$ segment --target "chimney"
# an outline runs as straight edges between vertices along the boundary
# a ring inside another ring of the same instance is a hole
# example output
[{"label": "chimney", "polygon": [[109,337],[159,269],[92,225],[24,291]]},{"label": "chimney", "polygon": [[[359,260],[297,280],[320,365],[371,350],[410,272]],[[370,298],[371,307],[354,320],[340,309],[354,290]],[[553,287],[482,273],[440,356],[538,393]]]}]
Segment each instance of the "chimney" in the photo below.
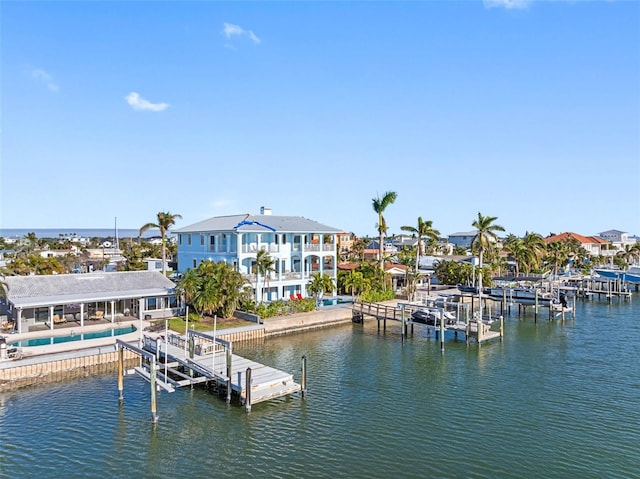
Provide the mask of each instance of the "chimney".
[{"label": "chimney", "polygon": [[272,209],[269,207],[262,206],[260,209],[260,214],[262,215],[266,215],[268,216],[272,214]]}]

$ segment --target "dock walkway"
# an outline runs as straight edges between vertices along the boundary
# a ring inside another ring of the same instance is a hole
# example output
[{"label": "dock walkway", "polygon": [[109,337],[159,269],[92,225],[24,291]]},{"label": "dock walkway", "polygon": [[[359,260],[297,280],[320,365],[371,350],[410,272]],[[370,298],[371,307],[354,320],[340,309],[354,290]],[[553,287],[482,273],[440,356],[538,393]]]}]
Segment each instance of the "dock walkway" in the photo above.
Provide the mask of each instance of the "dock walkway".
[{"label": "dock walkway", "polygon": [[143,347],[139,348],[123,341],[117,342],[119,348],[133,351],[141,357],[141,364],[126,373],[137,374],[156,386],[172,393],[176,388],[203,383],[213,386],[216,390],[226,392],[227,403],[231,403],[232,394],[239,398],[239,403],[249,411],[252,404],[301,392],[305,382],[303,357],[303,376],[302,385],[294,381],[293,375],[232,353],[232,343],[206,333],[189,330],[186,335],[170,334],[166,337],[145,335],[143,339]]}]

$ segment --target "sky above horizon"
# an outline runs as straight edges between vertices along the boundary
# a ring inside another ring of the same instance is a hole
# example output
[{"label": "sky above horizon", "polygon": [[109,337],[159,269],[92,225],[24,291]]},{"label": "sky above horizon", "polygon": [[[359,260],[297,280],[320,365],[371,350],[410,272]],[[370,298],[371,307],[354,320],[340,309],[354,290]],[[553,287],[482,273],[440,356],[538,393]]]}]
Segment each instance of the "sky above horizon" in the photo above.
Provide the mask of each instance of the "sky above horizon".
[{"label": "sky above horizon", "polygon": [[110,228],[116,218],[121,228],[140,228],[162,210],[181,215],[175,229],[215,216],[260,212],[260,206],[272,207],[273,214],[305,217],[362,236],[377,236],[373,199],[395,190],[398,199],[384,211],[389,235],[402,233],[401,225],[416,226],[420,216],[444,235],[471,230],[478,213],[496,218],[507,234],[575,232],[586,236],[613,229],[640,234],[640,1],[575,1],[472,0],[466,1],[350,2],[330,1],[266,2],[55,2],[0,2],[0,228]]}]

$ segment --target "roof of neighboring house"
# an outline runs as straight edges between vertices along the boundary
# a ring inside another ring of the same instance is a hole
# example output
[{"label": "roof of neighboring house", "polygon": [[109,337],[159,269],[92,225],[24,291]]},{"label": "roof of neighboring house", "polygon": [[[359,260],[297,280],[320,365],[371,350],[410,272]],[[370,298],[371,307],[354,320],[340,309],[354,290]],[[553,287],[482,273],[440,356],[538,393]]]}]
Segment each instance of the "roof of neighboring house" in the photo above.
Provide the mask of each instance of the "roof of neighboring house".
[{"label": "roof of neighboring house", "polygon": [[448,235],[449,239],[451,237],[465,237],[472,236],[472,237],[477,235],[477,230],[472,230],[474,231],[464,232],[458,232]]},{"label": "roof of neighboring house", "polygon": [[312,220],[297,216],[258,215],[244,214],[237,215],[213,217],[173,231],[175,233],[186,233],[210,231],[264,232],[269,231],[269,227],[274,229],[278,232],[299,232],[322,233],[338,233],[343,232],[343,230],[324,225]]},{"label": "roof of neighboring house", "polygon": [[623,234],[628,233],[620,230],[612,229],[613,230],[609,230],[602,232],[600,232],[599,235],[610,234]]},{"label": "roof of neighboring house", "polygon": [[18,308],[35,307],[53,304],[71,304],[90,301],[104,301],[114,299],[139,298],[160,295],[172,294],[175,290],[175,284],[158,271],[133,271],[129,272],[98,272],[83,274],[40,275],[30,276],[15,276],[5,277],[4,281],[8,287],[6,293],[8,301]]},{"label": "roof of neighboring house", "polygon": [[545,238],[545,242],[549,243],[558,241],[562,241],[574,239],[583,244],[609,244],[609,241],[595,236],[585,236],[575,233],[569,232],[565,232],[560,234],[555,235]]}]

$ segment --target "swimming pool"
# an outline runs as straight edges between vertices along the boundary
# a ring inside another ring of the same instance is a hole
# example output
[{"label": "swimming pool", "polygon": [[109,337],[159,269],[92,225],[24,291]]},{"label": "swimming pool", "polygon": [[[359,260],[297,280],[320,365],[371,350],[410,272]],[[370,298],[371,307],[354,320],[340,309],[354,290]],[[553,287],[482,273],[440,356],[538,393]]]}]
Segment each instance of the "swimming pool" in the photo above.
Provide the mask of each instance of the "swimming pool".
[{"label": "swimming pool", "polygon": [[117,328],[102,331],[80,334],[72,334],[65,336],[54,336],[18,341],[10,344],[11,347],[28,347],[49,345],[75,341],[115,336],[131,333],[136,331],[136,327],[132,325],[127,327]]},{"label": "swimming pool", "polygon": [[322,305],[324,306],[328,306],[340,304],[344,304],[351,303],[353,302],[351,298],[327,298],[322,300]]}]

